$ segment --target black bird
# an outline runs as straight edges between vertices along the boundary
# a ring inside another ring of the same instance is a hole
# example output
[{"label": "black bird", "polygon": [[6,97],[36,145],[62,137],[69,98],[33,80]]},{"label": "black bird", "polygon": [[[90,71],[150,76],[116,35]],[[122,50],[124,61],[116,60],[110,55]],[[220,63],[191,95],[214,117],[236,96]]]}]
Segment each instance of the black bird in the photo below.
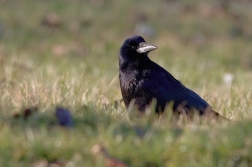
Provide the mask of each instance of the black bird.
[{"label": "black bird", "polygon": [[160,66],[154,62],[149,59],[148,54],[151,50],[152,51],[158,48],[153,45],[149,44],[140,36],[134,36],[125,40],[120,49],[119,58],[119,75],[121,91],[124,102],[127,109],[134,98],[134,104],[138,109],[139,111],[144,112],[148,106],[149,106],[153,99],[156,99],[156,112],[160,113],[163,112],[167,104],[172,101],[174,103],[173,108],[174,113],[184,113],[189,114],[192,109],[199,111],[199,115],[205,115],[210,114],[216,117],[221,116],[217,112],[213,111],[211,106],[196,93],[186,87],[179,81],[173,77],[170,73]]}]

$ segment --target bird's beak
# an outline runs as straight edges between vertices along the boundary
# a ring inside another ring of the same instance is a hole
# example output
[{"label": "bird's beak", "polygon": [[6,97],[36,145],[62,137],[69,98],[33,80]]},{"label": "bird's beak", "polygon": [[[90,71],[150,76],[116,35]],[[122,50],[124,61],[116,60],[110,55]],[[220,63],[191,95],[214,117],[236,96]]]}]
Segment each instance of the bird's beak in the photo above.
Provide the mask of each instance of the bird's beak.
[{"label": "bird's beak", "polygon": [[154,50],[158,48],[157,47],[153,45],[143,42],[141,44],[140,42],[138,49],[136,51],[139,53],[146,53]]}]

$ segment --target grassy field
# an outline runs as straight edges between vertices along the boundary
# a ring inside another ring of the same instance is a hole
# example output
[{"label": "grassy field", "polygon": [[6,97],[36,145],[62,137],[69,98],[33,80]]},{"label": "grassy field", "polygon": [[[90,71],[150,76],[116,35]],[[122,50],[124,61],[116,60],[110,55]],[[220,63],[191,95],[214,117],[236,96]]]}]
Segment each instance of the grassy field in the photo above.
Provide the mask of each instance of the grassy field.
[{"label": "grassy field", "polygon": [[[0,0],[0,132],[0,166],[32,166],[36,167],[49,165],[75,167],[94,167],[106,166],[107,159],[105,155],[92,153],[92,147],[97,144],[102,145],[110,155],[133,167],[160,167],[164,166],[245,167],[252,166],[252,64],[252,3],[248,1],[203,1],[199,0],[185,1],[170,1],[160,0],[147,2],[143,0],[136,1],[132,0],[113,1],[109,0],[91,0],[87,1],[75,0],[56,0],[52,1],[38,0]],[[201,122],[196,117],[194,122],[175,122],[171,120],[171,116],[167,113],[159,120],[157,115],[153,114],[147,115],[140,118],[135,118],[127,112],[123,104],[119,102],[121,98],[118,76],[118,55],[119,49],[124,39],[135,34],[140,34],[150,43],[156,45],[159,49],[150,54],[150,58],[165,68],[188,87],[194,90],[210,103],[216,111],[233,120],[229,123],[210,121]],[[65,128],[58,126],[55,114],[55,106],[62,106],[70,110],[74,120],[74,128]],[[39,111],[27,119],[13,117],[30,107],[37,107]],[[233,75],[233,82],[223,81],[226,75]]]}]

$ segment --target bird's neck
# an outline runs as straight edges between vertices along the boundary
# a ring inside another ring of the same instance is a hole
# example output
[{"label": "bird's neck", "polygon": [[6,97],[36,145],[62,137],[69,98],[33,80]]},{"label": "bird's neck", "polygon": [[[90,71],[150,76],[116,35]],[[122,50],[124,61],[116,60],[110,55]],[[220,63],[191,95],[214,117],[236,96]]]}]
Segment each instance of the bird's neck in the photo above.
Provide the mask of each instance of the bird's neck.
[{"label": "bird's neck", "polygon": [[126,60],[124,59],[119,60],[119,65],[121,70],[134,69],[139,69],[143,68],[150,59],[149,58],[147,55],[139,55],[137,58],[137,56],[133,58],[127,59]]}]

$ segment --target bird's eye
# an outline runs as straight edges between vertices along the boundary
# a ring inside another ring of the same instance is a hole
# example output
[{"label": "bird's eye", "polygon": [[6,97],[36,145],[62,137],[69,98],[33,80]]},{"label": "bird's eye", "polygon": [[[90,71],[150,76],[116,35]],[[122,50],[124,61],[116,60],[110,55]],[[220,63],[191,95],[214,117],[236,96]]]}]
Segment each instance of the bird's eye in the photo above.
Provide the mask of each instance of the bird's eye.
[{"label": "bird's eye", "polygon": [[138,48],[135,46],[130,47],[135,50]]}]

